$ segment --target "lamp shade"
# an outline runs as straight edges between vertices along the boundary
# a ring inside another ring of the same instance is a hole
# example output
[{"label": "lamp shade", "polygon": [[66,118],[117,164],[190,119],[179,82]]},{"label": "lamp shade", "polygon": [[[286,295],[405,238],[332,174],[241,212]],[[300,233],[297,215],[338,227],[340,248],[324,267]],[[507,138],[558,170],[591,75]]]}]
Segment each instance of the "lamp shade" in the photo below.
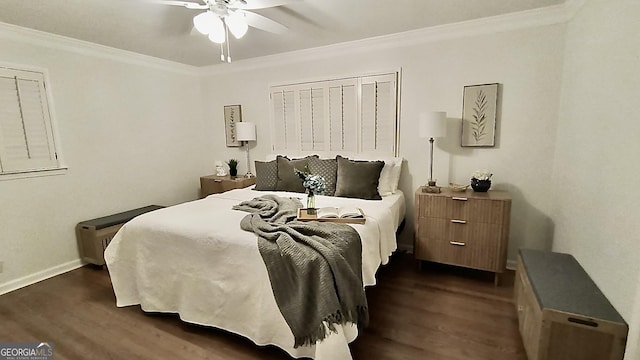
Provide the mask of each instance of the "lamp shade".
[{"label": "lamp shade", "polygon": [[255,123],[251,122],[237,122],[236,125],[236,136],[238,141],[254,141],[257,139],[256,134],[256,128]]},{"label": "lamp shade", "polygon": [[231,33],[238,39],[242,38],[248,30],[248,24],[246,23],[244,14],[240,12],[236,11],[231,13],[224,19]]},{"label": "lamp shade", "polygon": [[446,137],[446,112],[427,112],[420,114],[419,125],[419,136],[422,138],[431,138]]}]

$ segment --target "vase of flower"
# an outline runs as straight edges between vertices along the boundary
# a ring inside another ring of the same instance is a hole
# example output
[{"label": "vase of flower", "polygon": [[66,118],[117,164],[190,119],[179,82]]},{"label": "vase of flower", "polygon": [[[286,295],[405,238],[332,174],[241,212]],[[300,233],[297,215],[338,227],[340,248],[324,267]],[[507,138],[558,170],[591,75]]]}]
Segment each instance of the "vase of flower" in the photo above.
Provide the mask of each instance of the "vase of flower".
[{"label": "vase of flower", "polygon": [[302,179],[302,184],[306,190],[307,194],[307,205],[306,203],[307,214],[312,215],[316,215],[316,194],[323,194],[326,188],[325,181],[323,177],[318,175],[315,175],[295,169],[294,168],[294,172]]},{"label": "vase of flower", "polygon": [[315,215],[316,213],[316,200],[315,195],[313,191],[308,191],[307,200],[307,214],[311,215]]},{"label": "vase of flower", "polygon": [[490,189],[491,185],[491,181],[490,179],[492,175],[489,171],[485,170],[479,170],[474,172],[472,176],[470,185],[474,191],[479,192],[486,192]]}]

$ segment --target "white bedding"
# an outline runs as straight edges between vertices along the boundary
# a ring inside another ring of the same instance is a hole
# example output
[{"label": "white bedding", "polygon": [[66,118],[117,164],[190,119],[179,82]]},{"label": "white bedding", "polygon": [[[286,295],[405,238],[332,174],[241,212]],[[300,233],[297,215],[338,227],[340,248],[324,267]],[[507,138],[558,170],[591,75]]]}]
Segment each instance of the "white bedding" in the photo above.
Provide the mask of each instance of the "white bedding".
[{"label": "white bedding", "polygon": [[[342,326],[339,331],[313,346],[293,348],[294,338],[275,302],[266,269],[258,250],[255,234],[240,230],[239,222],[247,213],[230,209],[234,204],[270,193],[246,188],[213,195],[206,198],[162,209],[142,215],[125,224],[112,240],[105,252],[105,258],[119,307],[141,304],[144,311],[178,313],[183,321],[220,328],[247,337],[259,345],[273,344],[283,349],[295,358],[308,357],[320,360],[351,359],[348,344],[357,337],[357,327],[349,325]],[[380,264],[385,264],[396,247],[395,231],[405,216],[405,200],[402,192],[383,197],[380,201],[317,196],[316,207],[352,205],[362,208],[368,220],[362,225],[352,225],[360,234],[363,244],[363,283],[368,286],[376,284],[375,274]],[[305,198],[303,193],[271,192],[281,196]]]}]

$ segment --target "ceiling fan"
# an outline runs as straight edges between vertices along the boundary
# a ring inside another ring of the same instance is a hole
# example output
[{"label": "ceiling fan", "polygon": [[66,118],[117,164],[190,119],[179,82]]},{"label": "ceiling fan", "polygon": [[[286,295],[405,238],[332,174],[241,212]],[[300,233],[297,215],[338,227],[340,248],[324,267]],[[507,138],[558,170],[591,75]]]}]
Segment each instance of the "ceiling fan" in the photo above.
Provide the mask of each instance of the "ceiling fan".
[{"label": "ceiling fan", "polygon": [[[148,0],[148,2],[166,5],[180,6],[195,10],[206,10],[194,16],[193,21],[195,29],[203,35],[208,35],[209,40],[220,45],[221,53],[221,61],[231,62],[229,43],[229,32],[237,39],[242,38],[248,30],[249,26],[272,33],[281,34],[287,31],[287,27],[273,20],[249,10],[275,7],[292,3],[302,0],[200,0],[200,2],[165,0]],[[226,60],[224,48],[226,42]]]}]

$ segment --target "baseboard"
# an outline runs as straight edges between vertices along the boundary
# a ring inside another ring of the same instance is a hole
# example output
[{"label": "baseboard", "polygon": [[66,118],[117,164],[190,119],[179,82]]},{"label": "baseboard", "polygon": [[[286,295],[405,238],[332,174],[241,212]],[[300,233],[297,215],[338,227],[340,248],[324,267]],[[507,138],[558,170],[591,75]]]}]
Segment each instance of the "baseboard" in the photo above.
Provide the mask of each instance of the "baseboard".
[{"label": "baseboard", "polygon": [[506,268],[510,270],[516,270],[516,260],[507,260],[506,264]]},{"label": "baseboard", "polygon": [[0,295],[2,295],[27,286],[67,272],[81,267],[85,264],[79,259],[71,261],[57,266],[55,266],[27,276],[10,281],[6,283],[0,284]]}]

